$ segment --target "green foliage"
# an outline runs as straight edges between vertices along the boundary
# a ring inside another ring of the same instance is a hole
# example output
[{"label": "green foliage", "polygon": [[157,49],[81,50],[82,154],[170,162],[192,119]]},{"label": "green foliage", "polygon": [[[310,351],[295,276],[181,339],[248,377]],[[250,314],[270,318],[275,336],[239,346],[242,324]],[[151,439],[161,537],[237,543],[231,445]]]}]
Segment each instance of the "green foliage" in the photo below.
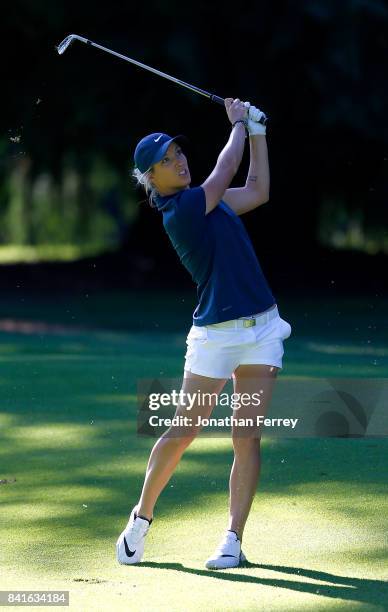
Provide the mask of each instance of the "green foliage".
[{"label": "green foliage", "polygon": [[[96,253],[118,247],[128,224],[133,218],[136,210],[128,176],[127,185],[114,168],[103,157],[94,154],[83,173],[79,171],[76,157],[68,155],[64,161],[58,178],[48,171],[41,171],[33,175],[29,158],[20,158],[15,160],[2,186],[0,195],[1,235],[0,246],[0,261],[38,260],[40,254],[43,259],[70,259],[73,252],[74,257],[83,253]],[[26,248],[17,250],[17,246]]]},{"label": "green foliage", "polygon": [[361,201],[358,208],[349,208],[343,198],[336,196],[331,197],[324,197],[319,213],[318,240],[322,245],[341,249],[361,251],[373,255],[380,253],[388,254],[388,234],[385,227],[381,225],[367,225]]}]

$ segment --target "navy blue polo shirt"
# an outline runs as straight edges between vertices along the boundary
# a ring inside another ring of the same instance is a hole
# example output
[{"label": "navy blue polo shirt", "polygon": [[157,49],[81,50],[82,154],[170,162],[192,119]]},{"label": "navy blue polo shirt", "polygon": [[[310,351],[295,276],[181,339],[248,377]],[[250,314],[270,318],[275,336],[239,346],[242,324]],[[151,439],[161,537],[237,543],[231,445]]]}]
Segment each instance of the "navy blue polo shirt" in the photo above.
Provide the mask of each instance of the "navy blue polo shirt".
[{"label": "navy blue polo shirt", "polygon": [[154,198],[157,208],[163,213],[163,225],[181,261],[188,271],[197,286],[198,304],[193,314],[193,325],[203,326],[254,314],[264,311],[274,304],[275,300],[262,271],[248,234],[243,223],[237,214],[223,200],[206,216],[206,196],[202,186],[182,190],[171,196],[158,196]]}]

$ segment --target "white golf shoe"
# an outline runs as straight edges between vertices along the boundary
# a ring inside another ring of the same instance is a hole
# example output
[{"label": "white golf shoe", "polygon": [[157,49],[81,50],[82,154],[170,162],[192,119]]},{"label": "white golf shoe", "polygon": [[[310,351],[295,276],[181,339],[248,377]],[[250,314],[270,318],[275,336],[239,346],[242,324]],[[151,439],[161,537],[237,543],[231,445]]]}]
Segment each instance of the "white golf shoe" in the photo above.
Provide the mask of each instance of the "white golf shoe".
[{"label": "white golf shoe", "polygon": [[137,516],[136,512],[134,507],[131,513],[127,526],[120,535],[116,544],[116,551],[117,559],[120,564],[134,564],[140,562],[143,555],[145,538],[153,519],[150,520]]},{"label": "white golf shoe", "polygon": [[206,568],[211,569],[223,569],[237,567],[247,559],[241,549],[241,543],[237,535],[234,531],[227,530],[225,535],[222,541],[212,557],[209,558],[206,562]]}]

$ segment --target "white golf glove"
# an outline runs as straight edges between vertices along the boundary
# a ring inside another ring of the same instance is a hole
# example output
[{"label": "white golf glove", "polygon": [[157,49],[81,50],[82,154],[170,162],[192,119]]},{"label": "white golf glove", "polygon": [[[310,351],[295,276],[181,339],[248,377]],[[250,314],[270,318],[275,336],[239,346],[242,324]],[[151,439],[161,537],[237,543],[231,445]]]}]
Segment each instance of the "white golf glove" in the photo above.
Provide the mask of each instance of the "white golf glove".
[{"label": "white golf glove", "polygon": [[247,128],[250,136],[257,135],[266,135],[266,126],[259,122],[261,118],[266,118],[265,113],[256,107],[252,105],[248,102],[243,103],[248,110],[248,124]]}]

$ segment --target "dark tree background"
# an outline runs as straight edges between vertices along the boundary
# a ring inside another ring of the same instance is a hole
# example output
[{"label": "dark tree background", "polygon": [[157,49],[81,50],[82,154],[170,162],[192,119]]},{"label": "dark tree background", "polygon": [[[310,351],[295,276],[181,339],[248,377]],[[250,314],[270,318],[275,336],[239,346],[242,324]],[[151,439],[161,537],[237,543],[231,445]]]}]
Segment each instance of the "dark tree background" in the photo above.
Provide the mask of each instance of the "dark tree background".
[{"label": "dark tree background", "polygon": [[[2,67],[1,172],[4,180],[18,155],[29,155],[31,176],[46,172],[58,179],[69,154],[81,172],[88,169],[94,156],[101,156],[132,191],[129,176],[132,154],[137,141],[148,132],[185,133],[191,142],[189,161],[195,186],[209,174],[229,133],[229,124],[222,108],[165,80],[77,42],[61,58],[53,47],[72,31],[221,96],[239,97],[263,108],[269,117],[268,134],[271,174],[271,202],[243,217],[262,263],[276,287],[328,286],[335,279],[345,290],[380,287],[387,255],[387,181],[388,151],[387,94],[388,6],[381,0],[286,0],[279,2],[262,1],[247,5],[229,2],[112,2],[16,1],[8,5],[1,22]],[[158,213],[149,208],[141,191],[128,198],[128,191],[120,189],[109,196],[110,185],[105,200],[115,216],[115,198],[133,210],[130,222],[116,219],[121,229],[117,253],[98,256],[98,277],[101,284],[156,285],[167,266],[170,273],[163,283],[191,285],[164,235]],[[345,226],[357,211],[361,213],[363,234],[377,237],[376,246],[363,249],[336,248],[335,232],[341,231],[339,210],[343,211]],[[86,283],[92,260],[61,265],[61,283],[72,282],[78,273]],[[46,284],[55,286],[55,264],[36,266]],[[16,267],[7,267],[2,276],[4,284],[11,287]],[[244,182],[249,160],[246,155],[234,184]],[[18,265],[18,277],[31,278],[31,270]],[[10,135],[22,132],[22,144],[11,142]]]}]

